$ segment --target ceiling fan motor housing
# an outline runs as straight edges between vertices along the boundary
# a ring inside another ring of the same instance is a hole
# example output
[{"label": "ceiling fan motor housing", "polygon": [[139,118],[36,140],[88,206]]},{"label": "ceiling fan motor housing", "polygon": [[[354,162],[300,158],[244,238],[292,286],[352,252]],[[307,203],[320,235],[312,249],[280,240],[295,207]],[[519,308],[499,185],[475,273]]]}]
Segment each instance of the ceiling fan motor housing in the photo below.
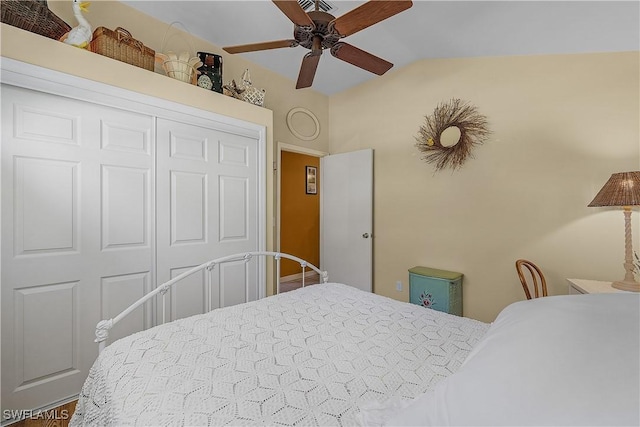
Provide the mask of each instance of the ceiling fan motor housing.
[{"label": "ceiling fan motor housing", "polygon": [[313,50],[314,38],[315,36],[319,36],[321,40],[321,49],[329,49],[335,45],[340,40],[341,36],[332,29],[329,28],[329,23],[335,19],[335,17],[328,13],[320,11],[311,11],[307,13],[315,25],[315,28],[308,26],[300,26],[296,25],[294,29],[294,37],[297,42],[298,40],[299,45],[311,50]]}]

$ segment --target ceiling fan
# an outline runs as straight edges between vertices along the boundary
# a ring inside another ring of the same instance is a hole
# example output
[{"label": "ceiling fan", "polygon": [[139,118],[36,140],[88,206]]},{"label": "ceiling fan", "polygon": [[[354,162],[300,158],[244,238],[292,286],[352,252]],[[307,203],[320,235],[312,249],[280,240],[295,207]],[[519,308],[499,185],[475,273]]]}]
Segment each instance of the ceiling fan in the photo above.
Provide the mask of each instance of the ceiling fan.
[{"label": "ceiling fan", "polygon": [[337,18],[330,14],[319,10],[318,0],[315,1],[315,10],[307,13],[295,0],[271,0],[294,24],[294,39],[282,40],[233,46],[222,48],[228,53],[232,54],[280,48],[302,46],[310,50],[303,59],[295,89],[310,87],[312,85],[320,57],[324,49],[329,49],[333,56],[370,72],[381,76],[394,65],[387,61],[340,40],[344,38],[401,12],[411,7],[413,3],[409,0],[371,0]]}]

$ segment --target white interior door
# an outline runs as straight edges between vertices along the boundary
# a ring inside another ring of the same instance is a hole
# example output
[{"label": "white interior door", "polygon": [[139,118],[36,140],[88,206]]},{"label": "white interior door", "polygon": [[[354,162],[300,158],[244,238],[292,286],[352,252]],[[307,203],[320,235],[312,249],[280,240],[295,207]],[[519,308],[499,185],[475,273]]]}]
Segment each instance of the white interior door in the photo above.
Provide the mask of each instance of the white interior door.
[{"label": "white interior door", "polygon": [[321,257],[321,269],[328,271],[330,281],[347,284],[366,291],[372,291],[373,233],[373,149],[367,149],[352,152],[326,156],[321,159]]}]

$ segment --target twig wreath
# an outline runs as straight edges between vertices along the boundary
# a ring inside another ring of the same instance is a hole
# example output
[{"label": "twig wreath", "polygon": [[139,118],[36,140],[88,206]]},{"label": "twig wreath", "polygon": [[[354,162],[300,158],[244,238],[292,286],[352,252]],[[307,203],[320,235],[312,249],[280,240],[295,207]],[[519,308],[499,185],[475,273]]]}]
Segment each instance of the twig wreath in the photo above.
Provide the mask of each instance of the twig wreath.
[{"label": "twig wreath", "polygon": [[[453,99],[448,102],[439,103],[431,116],[425,116],[425,124],[419,128],[419,134],[416,138],[416,146],[424,155],[422,159],[429,163],[435,164],[436,171],[449,167],[455,170],[461,167],[468,157],[473,157],[471,153],[475,146],[483,144],[490,133],[486,117],[478,113],[477,108],[459,99]],[[460,135],[458,141],[449,146],[443,145],[441,138],[444,131],[453,127],[458,128]]]}]

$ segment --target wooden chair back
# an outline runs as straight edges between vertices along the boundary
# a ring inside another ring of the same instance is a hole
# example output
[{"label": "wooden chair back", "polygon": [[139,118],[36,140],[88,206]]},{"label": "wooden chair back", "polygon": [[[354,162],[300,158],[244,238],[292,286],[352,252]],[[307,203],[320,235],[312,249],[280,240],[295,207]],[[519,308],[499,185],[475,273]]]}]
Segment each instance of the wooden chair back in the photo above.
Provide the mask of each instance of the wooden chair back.
[{"label": "wooden chair back", "polygon": [[[532,262],[524,259],[518,259],[515,264],[518,276],[524,290],[527,299],[533,299],[529,288],[532,287],[534,292],[534,297],[537,298],[541,296],[546,297],[548,295],[547,292],[546,280],[540,269]],[[524,271],[525,267],[528,270],[531,281],[531,286],[530,286]],[[541,295],[540,294],[539,287],[541,290]]]}]

